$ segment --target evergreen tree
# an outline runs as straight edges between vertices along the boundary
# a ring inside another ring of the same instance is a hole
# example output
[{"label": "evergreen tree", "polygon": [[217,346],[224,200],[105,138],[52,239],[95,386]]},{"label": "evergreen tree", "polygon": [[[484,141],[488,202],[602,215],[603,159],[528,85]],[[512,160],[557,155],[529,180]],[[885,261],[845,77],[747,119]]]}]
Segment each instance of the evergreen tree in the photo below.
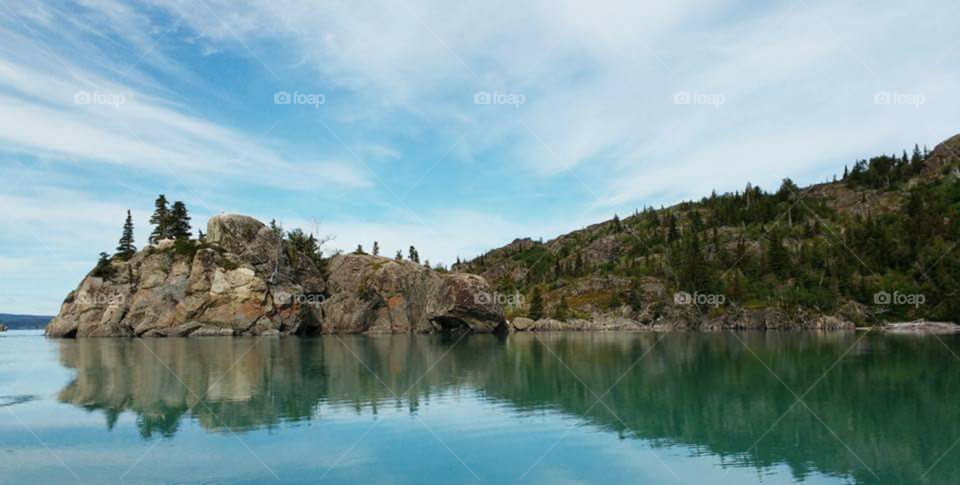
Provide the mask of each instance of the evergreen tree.
[{"label": "evergreen tree", "polygon": [[171,237],[169,225],[170,221],[170,210],[165,195],[161,194],[155,201],[155,210],[148,222],[155,226],[149,238],[150,244],[156,244],[159,240]]},{"label": "evergreen tree", "polygon": [[420,262],[419,255],[417,251],[414,246],[411,245],[409,248],[409,253],[408,258],[412,261],[419,264]]},{"label": "evergreen tree", "polygon": [[361,244],[358,244],[358,245],[355,251],[354,250],[354,254],[361,255],[367,254],[365,253]]},{"label": "evergreen tree", "polygon": [[377,241],[374,241],[373,245],[372,254],[375,256],[379,256],[380,251],[379,244]]},{"label": "evergreen tree", "polygon": [[204,242],[205,240],[205,235],[202,230],[198,230],[198,239],[200,242]]},{"label": "evergreen tree", "polygon": [[105,252],[101,252],[97,263],[91,274],[92,276],[101,278],[105,280],[110,280],[115,274],[116,269],[112,267],[109,255]]},{"label": "evergreen tree", "polygon": [[668,218],[668,227],[667,238],[668,244],[672,245],[680,238],[680,234],[677,225],[677,221],[676,217],[673,212],[670,212]]},{"label": "evergreen tree", "polygon": [[403,259],[403,255],[401,250],[397,250],[395,257],[395,260],[398,261],[402,261]]},{"label": "evergreen tree", "polygon": [[570,318],[570,310],[567,302],[565,298],[561,298],[560,302],[555,306],[554,311],[553,318],[560,321],[565,321]]},{"label": "evergreen tree", "polygon": [[779,229],[773,229],[768,236],[767,263],[767,268],[768,272],[773,273],[781,277],[787,277],[790,267],[790,260],[788,250],[784,247]]},{"label": "evergreen tree", "polygon": [[705,260],[698,234],[691,232],[685,238],[682,250],[680,265],[679,277],[681,285],[689,291],[707,291],[709,288],[708,268]]},{"label": "evergreen tree", "polygon": [[539,287],[534,287],[533,294],[532,293],[530,308],[528,314],[529,318],[533,320],[538,320],[544,318],[544,303],[541,291]]},{"label": "evergreen tree", "polygon": [[170,212],[168,222],[169,233],[168,237],[180,240],[188,240],[191,234],[190,217],[187,209],[184,203],[180,201],[175,201]]},{"label": "evergreen tree", "polygon": [[128,210],[127,215],[122,234],[116,249],[116,256],[122,260],[127,260],[135,254],[136,250],[134,243],[134,228],[132,216],[130,210]]}]

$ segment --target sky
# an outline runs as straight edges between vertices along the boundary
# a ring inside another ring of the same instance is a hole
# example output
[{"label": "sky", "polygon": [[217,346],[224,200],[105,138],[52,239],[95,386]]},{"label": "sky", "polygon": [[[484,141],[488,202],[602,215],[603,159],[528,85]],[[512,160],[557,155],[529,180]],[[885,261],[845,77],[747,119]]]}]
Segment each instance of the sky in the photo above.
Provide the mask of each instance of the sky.
[{"label": "sky", "polygon": [[0,312],[54,314],[103,251],[113,252],[128,208],[134,217],[138,247],[146,243],[153,201],[159,193],[188,204],[195,229],[219,212],[238,213],[335,236],[330,249],[369,248],[377,240],[385,255],[415,245],[422,258],[447,265],[522,237],[548,238],[648,206],[660,206],[742,188],[749,182],[773,191],[786,176],[802,185],[827,180],[857,159],[937,143],[960,132],[957,115],[960,3],[948,1],[703,1],[637,2],[618,0],[441,1],[437,0],[302,1],[288,0],[0,0]]}]

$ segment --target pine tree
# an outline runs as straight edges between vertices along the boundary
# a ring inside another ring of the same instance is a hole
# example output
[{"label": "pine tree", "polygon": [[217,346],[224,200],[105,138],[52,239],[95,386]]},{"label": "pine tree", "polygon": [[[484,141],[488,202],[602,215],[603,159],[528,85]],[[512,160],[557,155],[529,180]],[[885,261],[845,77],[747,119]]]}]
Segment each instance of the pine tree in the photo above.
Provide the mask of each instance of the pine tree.
[{"label": "pine tree", "polygon": [[414,246],[411,245],[409,248],[409,254],[408,258],[412,261],[419,264],[420,262],[419,255],[417,251]]},{"label": "pine tree", "polygon": [[554,313],[553,317],[557,320],[561,321],[565,321],[570,318],[570,310],[567,302],[565,298],[561,298],[560,302],[558,303],[554,309]]},{"label": "pine tree", "polygon": [[97,263],[94,269],[91,273],[92,276],[101,278],[105,280],[110,280],[115,274],[116,270],[112,267],[109,255],[105,252],[101,252]]},{"label": "pine tree", "polygon": [[149,221],[155,227],[149,238],[150,244],[156,244],[159,240],[169,238],[170,234],[169,224],[170,220],[170,210],[168,206],[168,202],[164,195],[161,193],[155,201],[155,211]]},{"label": "pine tree", "polygon": [[684,288],[690,291],[707,291],[709,284],[708,269],[702,249],[698,234],[690,232],[685,238],[682,248],[682,258],[680,266],[679,277]]},{"label": "pine tree", "polygon": [[361,244],[358,244],[358,245],[355,251],[354,250],[354,254],[361,255],[367,254],[365,253]]},{"label": "pine tree", "polygon": [[403,261],[403,255],[401,250],[397,250],[395,257],[395,260],[398,261]]},{"label": "pine tree", "polygon": [[190,238],[191,233],[190,218],[186,207],[184,203],[180,201],[175,201],[169,215],[169,220],[168,224],[169,230],[169,237],[182,240]]},{"label": "pine tree", "polygon": [[375,256],[379,256],[380,251],[379,244],[377,241],[374,241],[373,245],[372,254]]},{"label": "pine tree", "polygon": [[430,263],[428,259],[427,258],[424,262],[424,268],[426,268],[428,270],[432,269],[431,268]]},{"label": "pine tree", "polygon": [[676,241],[680,238],[680,234],[677,227],[677,221],[675,215],[671,212],[668,219],[668,227],[667,238],[668,244],[672,245]]},{"label": "pine tree", "polygon": [[134,243],[134,228],[132,216],[130,210],[128,210],[126,220],[123,228],[123,232],[116,250],[117,251],[116,256],[122,260],[127,260],[135,254],[136,250]]},{"label": "pine tree", "polygon": [[544,303],[542,294],[539,287],[534,287],[530,308],[528,314],[529,318],[533,320],[538,320],[544,318]]},{"label": "pine tree", "polygon": [[204,242],[205,240],[205,235],[202,230],[198,230],[198,239],[200,242]]},{"label": "pine tree", "polygon": [[781,277],[787,276],[789,272],[790,260],[788,250],[784,247],[779,230],[770,231],[767,255],[767,270]]}]

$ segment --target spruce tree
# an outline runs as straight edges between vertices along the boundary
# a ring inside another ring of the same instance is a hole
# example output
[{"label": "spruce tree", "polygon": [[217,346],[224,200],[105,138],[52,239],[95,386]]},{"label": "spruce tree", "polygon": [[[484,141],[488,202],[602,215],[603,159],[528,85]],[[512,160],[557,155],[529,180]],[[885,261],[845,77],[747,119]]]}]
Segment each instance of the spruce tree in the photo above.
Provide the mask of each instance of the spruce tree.
[{"label": "spruce tree", "polygon": [[789,272],[790,261],[789,254],[782,241],[782,237],[779,230],[775,229],[769,233],[769,244],[767,252],[767,271],[773,273],[781,277],[786,277]]},{"label": "spruce tree", "polygon": [[375,256],[379,256],[380,251],[379,244],[377,241],[374,241],[372,250],[372,254]]},{"label": "spruce tree", "polygon": [[397,250],[395,257],[395,260],[398,261],[402,261],[403,259],[403,255],[401,250]]},{"label": "spruce tree", "polygon": [[115,274],[115,270],[111,264],[110,257],[106,252],[101,252],[97,263],[93,271],[91,272],[92,276],[101,278],[105,280],[110,280]]},{"label": "spruce tree", "polygon": [[170,210],[168,206],[168,202],[164,195],[161,193],[155,201],[155,210],[149,221],[149,223],[155,226],[149,238],[150,244],[156,244],[159,240],[169,238],[170,236],[169,224],[170,220]]},{"label": "spruce tree", "polygon": [[419,255],[417,251],[414,246],[411,245],[409,248],[409,254],[408,258],[412,261],[416,263],[420,263]]},{"label": "spruce tree", "polygon": [[528,315],[531,320],[538,320],[544,318],[544,303],[542,294],[539,287],[535,287],[531,299],[531,303]]},{"label": "spruce tree", "polygon": [[180,201],[175,201],[170,212],[168,225],[169,227],[169,237],[176,239],[189,239],[191,234],[190,218],[186,207],[184,203]]},{"label": "spruce tree", "polygon": [[127,260],[135,254],[136,248],[134,245],[134,229],[132,216],[130,210],[128,210],[126,220],[123,228],[123,232],[116,250],[117,251],[116,256],[122,260]]},{"label": "spruce tree", "polygon": [[567,302],[565,298],[561,298],[560,302],[559,302],[555,308],[553,317],[557,320],[561,321],[565,321],[570,318],[570,310]]}]

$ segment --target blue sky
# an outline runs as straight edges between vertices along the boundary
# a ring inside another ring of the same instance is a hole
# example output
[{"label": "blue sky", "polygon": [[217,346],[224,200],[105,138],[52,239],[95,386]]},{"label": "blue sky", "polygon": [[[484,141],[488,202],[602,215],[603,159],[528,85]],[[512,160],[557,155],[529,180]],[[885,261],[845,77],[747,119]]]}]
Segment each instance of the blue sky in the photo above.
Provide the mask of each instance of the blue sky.
[{"label": "blue sky", "polygon": [[[152,201],[159,192],[189,205],[197,228],[219,211],[242,213],[336,236],[333,247],[349,249],[378,240],[385,254],[415,244],[423,257],[446,264],[525,236],[547,238],[648,205],[656,206],[741,188],[749,181],[773,189],[787,176],[803,184],[822,180],[857,158],[940,141],[960,131],[957,120],[960,4],[946,1],[657,2],[536,0],[523,2],[410,0],[301,2],[292,0],[58,0],[3,0],[0,10],[0,312],[53,314],[102,252],[114,249],[127,208],[134,210],[139,246],[145,242]],[[322,105],[274,104],[280,92],[324,95]],[[523,105],[475,104],[475,93],[523,95]],[[875,94],[923,95],[923,104],[876,104]],[[76,104],[75,95],[82,93],[124,97],[123,104]],[[698,95],[692,104],[676,104],[680,91]]]}]

